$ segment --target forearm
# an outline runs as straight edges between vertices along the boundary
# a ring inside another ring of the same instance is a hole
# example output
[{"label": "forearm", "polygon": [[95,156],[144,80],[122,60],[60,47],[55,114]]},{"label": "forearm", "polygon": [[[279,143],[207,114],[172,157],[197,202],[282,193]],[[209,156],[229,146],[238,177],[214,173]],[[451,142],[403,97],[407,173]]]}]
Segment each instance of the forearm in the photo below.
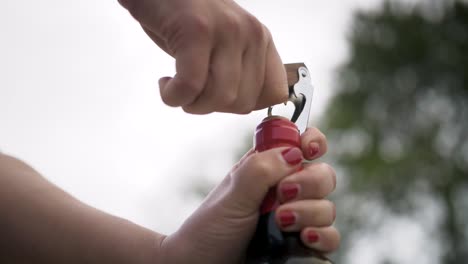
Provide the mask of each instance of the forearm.
[{"label": "forearm", "polygon": [[88,206],[75,199],[49,182],[24,163],[13,158],[0,154],[0,259],[8,259],[13,262],[58,263],[158,263],[159,244],[163,236],[125,220],[105,213]]}]

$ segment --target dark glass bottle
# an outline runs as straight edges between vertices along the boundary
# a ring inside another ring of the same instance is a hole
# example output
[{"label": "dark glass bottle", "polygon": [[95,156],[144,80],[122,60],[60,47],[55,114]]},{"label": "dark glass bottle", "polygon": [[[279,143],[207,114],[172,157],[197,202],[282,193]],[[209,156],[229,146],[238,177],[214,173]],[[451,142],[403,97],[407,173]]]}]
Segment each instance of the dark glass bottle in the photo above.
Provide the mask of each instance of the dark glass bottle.
[{"label": "dark glass bottle", "polygon": [[[245,264],[333,264],[330,261],[319,253],[305,246],[300,239],[299,233],[295,232],[282,232],[275,222],[275,209],[279,206],[276,196],[275,188],[272,188],[268,193],[260,209],[260,216],[255,233],[251,241],[247,250]],[[285,118],[279,117],[267,117],[257,128],[255,134],[255,149],[258,151],[264,151],[275,147],[290,146],[301,147],[300,133],[295,124]]]}]

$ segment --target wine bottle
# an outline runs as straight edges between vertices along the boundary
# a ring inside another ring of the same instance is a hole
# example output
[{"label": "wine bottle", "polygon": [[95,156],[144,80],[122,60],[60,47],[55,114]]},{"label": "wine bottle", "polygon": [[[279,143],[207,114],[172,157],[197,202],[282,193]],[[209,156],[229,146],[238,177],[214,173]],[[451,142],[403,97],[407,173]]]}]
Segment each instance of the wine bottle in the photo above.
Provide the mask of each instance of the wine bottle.
[{"label": "wine bottle", "polygon": [[[260,209],[260,215],[256,230],[247,250],[245,264],[332,264],[332,262],[318,252],[307,247],[302,242],[298,232],[282,232],[276,223],[275,218],[275,209],[280,205],[276,197],[276,188],[272,188],[266,196]],[[272,148],[288,146],[301,148],[301,144],[300,133],[296,125],[292,122],[285,118],[276,116],[271,116],[264,119],[257,127],[255,134],[255,150],[261,152]]]}]

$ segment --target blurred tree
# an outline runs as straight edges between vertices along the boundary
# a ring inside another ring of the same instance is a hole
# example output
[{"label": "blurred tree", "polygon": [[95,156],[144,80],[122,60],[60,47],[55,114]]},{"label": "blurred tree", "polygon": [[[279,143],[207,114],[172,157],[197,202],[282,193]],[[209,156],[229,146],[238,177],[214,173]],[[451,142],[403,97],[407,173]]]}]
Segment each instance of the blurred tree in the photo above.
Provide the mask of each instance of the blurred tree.
[{"label": "blurred tree", "polygon": [[[329,140],[332,160],[348,178],[345,187],[335,197],[339,214],[339,229],[344,232],[343,245],[337,263],[344,263],[343,255],[352,244],[349,239],[360,234],[370,233],[378,226],[386,224],[389,216],[408,216],[426,226],[430,224],[435,231],[432,242],[421,241],[424,243],[436,243],[441,252],[440,263],[449,264],[468,263],[468,227],[466,219],[468,212],[468,5],[461,1],[423,1],[412,7],[401,3],[386,1],[378,11],[360,11],[356,13],[349,40],[350,47],[348,61],[339,69],[336,94],[328,106],[322,128]],[[440,211],[439,221],[431,220],[419,213],[423,209],[431,206]],[[388,258],[379,263],[393,263],[394,259]]]}]

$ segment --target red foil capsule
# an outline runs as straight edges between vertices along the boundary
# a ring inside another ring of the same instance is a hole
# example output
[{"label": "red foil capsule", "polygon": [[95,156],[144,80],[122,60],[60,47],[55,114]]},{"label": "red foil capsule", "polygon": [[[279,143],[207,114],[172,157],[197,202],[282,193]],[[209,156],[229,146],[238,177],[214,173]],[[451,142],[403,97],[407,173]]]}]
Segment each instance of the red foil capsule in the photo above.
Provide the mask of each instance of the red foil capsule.
[{"label": "red foil capsule", "polygon": [[273,148],[278,147],[283,147],[287,146],[292,147],[301,147],[301,142],[300,133],[297,127],[294,123],[283,117],[277,116],[272,116],[266,118],[257,126],[255,134],[255,140],[254,145],[256,150],[260,152]]},{"label": "red foil capsule", "polygon": [[[297,127],[294,123],[283,117],[277,116],[266,117],[257,127],[255,134],[255,143],[254,141],[255,150],[260,152],[277,147],[301,147],[301,142],[300,133]],[[279,205],[275,188],[271,188],[264,199],[260,209],[261,214],[265,214],[276,209]]]}]

